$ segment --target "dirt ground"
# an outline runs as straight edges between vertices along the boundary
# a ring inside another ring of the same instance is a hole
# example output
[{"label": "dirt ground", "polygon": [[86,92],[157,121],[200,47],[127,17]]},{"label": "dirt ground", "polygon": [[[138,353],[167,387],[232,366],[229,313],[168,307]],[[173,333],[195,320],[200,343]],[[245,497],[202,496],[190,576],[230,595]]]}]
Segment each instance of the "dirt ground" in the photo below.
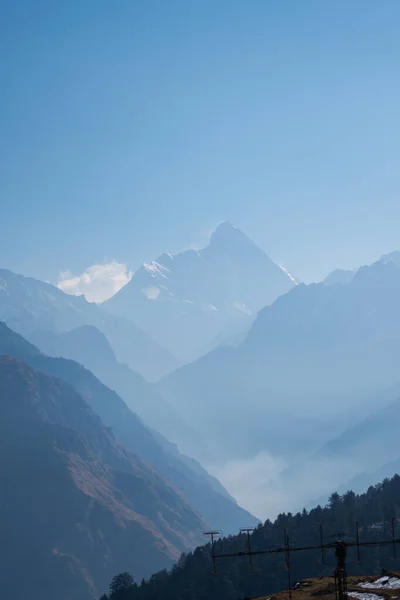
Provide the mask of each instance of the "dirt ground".
[{"label": "dirt ground", "polygon": [[[384,575],[347,577],[348,587],[349,599],[366,600],[391,600],[400,599],[400,572],[391,572]],[[313,579],[304,579],[296,584],[296,589],[291,589],[291,594],[292,600],[318,600],[318,597],[324,597],[320,600],[336,600],[334,577],[322,577]],[[377,584],[377,588],[373,586],[382,578],[387,576],[399,579],[399,587],[385,587],[385,584]],[[254,600],[289,600],[289,593],[287,590],[271,596],[264,596]],[[371,587],[366,588],[359,585],[366,583],[370,583]],[[352,593],[358,594],[352,597]]]}]

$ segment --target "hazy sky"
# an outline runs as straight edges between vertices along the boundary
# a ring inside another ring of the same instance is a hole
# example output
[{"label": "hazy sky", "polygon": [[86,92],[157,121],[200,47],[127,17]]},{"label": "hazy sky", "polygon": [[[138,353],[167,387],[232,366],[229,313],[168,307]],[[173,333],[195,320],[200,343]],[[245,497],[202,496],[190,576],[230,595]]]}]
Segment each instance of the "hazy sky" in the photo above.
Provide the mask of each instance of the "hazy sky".
[{"label": "hazy sky", "polygon": [[2,0],[0,7],[0,196],[1,205],[0,266],[56,282],[59,271],[79,272],[96,263],[114,259],[134,270],[140,262],[164,251],[174,252],[193,244],[203,244],[212,226],[228,218],[302,280],[319,279],[335,267],[353,267],[400,247],[399,231],[400,215],[400,0],[82,0]]}]

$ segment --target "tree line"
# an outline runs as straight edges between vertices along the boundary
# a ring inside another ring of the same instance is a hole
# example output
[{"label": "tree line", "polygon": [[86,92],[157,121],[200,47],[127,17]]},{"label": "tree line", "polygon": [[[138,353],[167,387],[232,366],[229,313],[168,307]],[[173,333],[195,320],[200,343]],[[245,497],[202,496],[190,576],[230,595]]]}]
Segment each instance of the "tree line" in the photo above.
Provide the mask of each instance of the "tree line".
[{"label": "tree line", "polygon": [[[240,597],[254,597],[273,594],[288,587],[288,578],[284,553],[253,557],[251,573],[247,558],[237,557],[217,560],[217,575],[212,574],[213,568],[210,544],[206,544],[187,554],[182,554],[177,563],[169,570],[163,570],[137,584],[129,573],[122,573],[116,576],[111,583],[109,593],[102,596],[101,600],[234,600]],[[251,535],[251,545],[254,550],[283,547],[285,530],[292,546],[309,546],[318,544],[320,540],[320,527],[322,523],[325,543],[332,542],[339,536],[350,541],[355,541],[356,535],[355,525],[358,520],[360,541],[388,539],[392,534],[392,517],[400,518],[400,477],[396,474],[393,478],[371,487],[365,493],[358,495],[351,491],[341,495],[333,493],[325,507],[318,506],[310,511],[294,514],[290,513],[280,514],[273,522],[269,520],[258,526]],[[355,575],[379,573],[384,567],[391,571],[400,568],[400,546],[397,553],[399,561],[392,561],[393,549],[389,546],[361,549],[361,563],[357,562],[357,553],[355,549],[348,549],[348,572]],[[293,552],[291,560],[292,583],[302,578],[332,575],[334,567],[334,556],[331,550],[326,551],[323,564],[320,550]],[[247,549],[247,537],[243,533],[218,540],[215,545],[215,554],[240,552]],[[400,539],[400,519],[396,531],[396,537]]]}]

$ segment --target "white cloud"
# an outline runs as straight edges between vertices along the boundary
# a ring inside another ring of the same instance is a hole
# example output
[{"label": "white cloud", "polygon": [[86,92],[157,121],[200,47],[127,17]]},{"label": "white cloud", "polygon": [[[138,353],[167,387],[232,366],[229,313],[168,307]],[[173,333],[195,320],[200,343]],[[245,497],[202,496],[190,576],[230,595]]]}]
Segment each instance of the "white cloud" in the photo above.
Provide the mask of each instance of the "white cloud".
[{"label": "white cloud", "polygon": [[68,294],[75,295],[84,295],[89,302],[102,302],[110,298],[129,282],[133,274],[125,264],[114,261],[105,263],[92,265],[79,275],[75,276],[69,271],[60,273],[60,279],[57,284],[58,288]]}]

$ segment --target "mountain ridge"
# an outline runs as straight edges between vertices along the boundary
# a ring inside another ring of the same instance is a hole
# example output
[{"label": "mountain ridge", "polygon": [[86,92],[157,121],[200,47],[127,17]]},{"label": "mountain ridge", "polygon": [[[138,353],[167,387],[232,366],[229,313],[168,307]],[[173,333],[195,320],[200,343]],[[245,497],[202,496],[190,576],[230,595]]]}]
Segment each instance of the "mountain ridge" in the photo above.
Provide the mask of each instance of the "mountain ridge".
[{"label": "mountain ridge", "polygon": [[[400,339],[400,320],[397,307],[400,300],[400,271],[393,262],[385,264],[379,261],[370,266],[360,268],[348,285],[300,284],[260,311],[244,341],[236,348],[218,349],[192,363],[181,367],[157,383],[157,389],[183,416],[208,432],[215,454],[223,452],[227,458],[248,457],[266,450],[274,453],[287,452],[308,433],[304,428],[307,419],[318,417],[321,423],[350,402],[352,398],[361,398],[398,381],[397,365],[394,358]],[[288,439],[282,436],[283,431],[288,432]]]},{"label": "mountain ridge", "polygon": [[[204,522],[179,493],[172,487],[150,466],[121,447],[75,389],[66,382],[35,370],[13,357],[2,355],[0,359],[0,401],[1,405],[0,436],[1,455],[8,458],[0,460],[0,504],[2,508],[2,532],[8,538],[7,551],[2,554],[2,591],[9,597],[20,597],[24,592],[34,600],[52,600],[55,596],[61,600],[94,598],[104,590],[115,568],[134,562],[138,573],[149,575],[157,562],[161,568],[172,564],[182,551],[201,540]],[[17,577],[23,563],[25,578]],[[18,579],[18,594],[13,590]]]},{"label": "mountain ridge", "polygon": [[105,334],[120,361],[126,363],[149,379],[155,379],[175,368],[179,364],[175,358],[145,331],[128,320],[109,314],[94,303],[87,302],[84,296],[71,296],[52,285],[33,278],[16,274],[6,269],[0,269],[0,320],[7,322],[12,328],[27,337],[39,330],[62,332],[84,325],[94,325]]},{"label": "mountain ridge", "polygon": [[292,277],[271,259],[241,231],[228,222],[222,222],[212,234],[208,246],[199,250],[189,249],[174,255],[164,253],[150,263],[144,263],[125,286],[102,306],[117,315],[128,317],[144,326],[161,344],[182,360],[192,360],[228,324],[255,312],[295,285]]},{"label": "mountain ridge", "polygon": [[232,531],[244,520],[255,524],[259,521],[249,513],[237,505],[236,501],[198,465],[194,468],[189,459],[180,455],[176,449],[171,449],[168,442],[159,435],[153,434],[137,416],[128,407],[115,391],[108,388],[88,370],[75,361],[60,357],[56,358],[45,356],[34,346],[19,335],[13,332],[4,324],[0,322],[0,353],[13,355],[40,371],[50,374],[66,381],[77,389],[93,410],[102,420],[105,425],[111,428],[118,441],[135,454],[155,466],[162,475],[184,493],[186,497],[209,525],[223,525],[226,531]]}]

